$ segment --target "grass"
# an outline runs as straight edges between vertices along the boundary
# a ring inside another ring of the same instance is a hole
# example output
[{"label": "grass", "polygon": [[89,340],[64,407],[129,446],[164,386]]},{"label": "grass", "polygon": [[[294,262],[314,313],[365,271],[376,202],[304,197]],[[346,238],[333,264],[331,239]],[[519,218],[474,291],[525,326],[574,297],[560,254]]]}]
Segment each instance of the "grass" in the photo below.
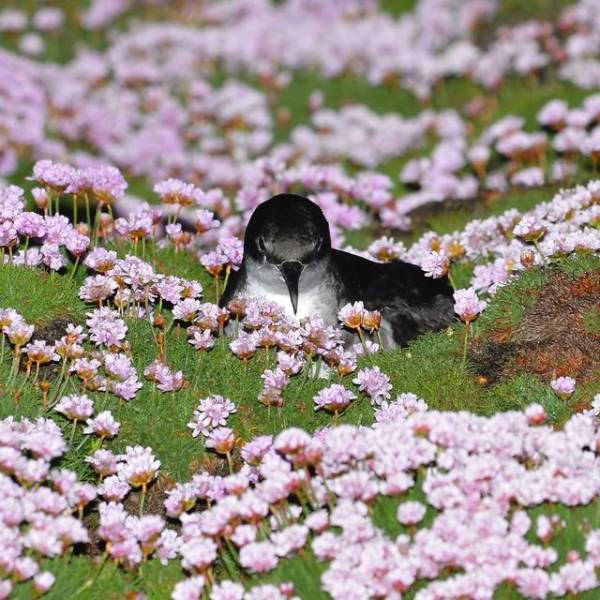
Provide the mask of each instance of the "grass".
[{"label": "grass", "polygon": [[57,321],[67,321],[82,322],[86,308],[77,295],[79,285],[74,281],[69,281],[67,277],[63,277],[46,273],[38,269],[25,269],[4,264],[0,269],[0,307],[14,307],[29,322],[41,328]]},{"label": "grass", "polygon": [[586,331],[593,334],[600,335],[600,305],[589,309],[583,316],[584,322],[584,327]]},{"label": "grass", "polygon": [[398,17],[404,14],[413,10],[417,4],[417,0],[379,0],[379,6],[384,10],[394,17]]},{"label": "grass", "polygon": [[513,24],[528,20],[539,19],[547,21],[554,21],[566,7],[575,4],[574,0],[533,0],[529,2],[522,2],[519,0],[501,0],[499,10],[496,16],[492,21],[493,26]]},{"label": "grass", "polygon": [[484,312],[474,325],[476,338],[494,331],[511,330],[518,326],[528,308],[532,306],[535,301],[536,295],[547,280],[547,275],[540,269],[535,268],[526,272],[509,285],[500,288]]},{"label": "grass", "polygon": [[[565,7],[574,4],[574,0],[532,0],[528,2],[523,2],[519,0],[500,0],[497,14],[491,21],[490,26],[485,28],[492,30],[501,25],[515,24],[525,20],[536,19],[552,20],[556,18]],[[379,0],[379,6],[391,15],[395,17],[401,16],[405,13],[413,10],[416,4],[416,0]]]}]

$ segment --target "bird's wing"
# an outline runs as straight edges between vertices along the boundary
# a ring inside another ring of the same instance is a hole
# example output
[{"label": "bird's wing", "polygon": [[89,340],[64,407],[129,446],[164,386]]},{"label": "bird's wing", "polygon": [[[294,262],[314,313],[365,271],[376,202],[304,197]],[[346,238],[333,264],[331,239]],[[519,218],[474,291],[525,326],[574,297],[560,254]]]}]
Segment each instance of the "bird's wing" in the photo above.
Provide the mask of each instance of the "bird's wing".
[{"label": "bird's wing", "polygon": [[426,277],[421,267],[401,261],[394,261],[390,263],[377,263],[343,251],[333,250],[332,256],[340,277],[344,283],[345,298],[343,300],[348,302],[363,301],[367,309],[380,311],[384,319],[390,323],[396,343],[403,345],[417,335],[425,331],[444,328],[454,320],[452,289],[446,279],[434,279]]}]

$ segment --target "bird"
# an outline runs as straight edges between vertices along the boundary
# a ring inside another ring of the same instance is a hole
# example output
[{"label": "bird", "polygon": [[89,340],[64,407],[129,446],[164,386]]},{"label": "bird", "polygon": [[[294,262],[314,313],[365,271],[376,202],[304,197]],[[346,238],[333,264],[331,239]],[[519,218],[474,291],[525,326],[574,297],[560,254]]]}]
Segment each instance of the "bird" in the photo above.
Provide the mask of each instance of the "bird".
[{"label": "bird", "polygon": [[381,312],[380,330],[384,344],[387,348],[405,346],[414,338],[427,331],[444,329],[455,320],[453,305],[453,289],[446,278],[430,279],[419,266],[399,260],[383,263],[379,263],[348,252],[332,248],[329,225],[320,207],[309,199],[300,195],[288,193],[274,196],[256,207],[249,220],[245,233],[243,258],[239,270],[232,273],[219,303],[224,307],[235,297],[264,297],[281,305],[288,316],[299,319],[316,314],[328,325],[339,326],[338,311],[347,304],[362,301],[366,310]]}]

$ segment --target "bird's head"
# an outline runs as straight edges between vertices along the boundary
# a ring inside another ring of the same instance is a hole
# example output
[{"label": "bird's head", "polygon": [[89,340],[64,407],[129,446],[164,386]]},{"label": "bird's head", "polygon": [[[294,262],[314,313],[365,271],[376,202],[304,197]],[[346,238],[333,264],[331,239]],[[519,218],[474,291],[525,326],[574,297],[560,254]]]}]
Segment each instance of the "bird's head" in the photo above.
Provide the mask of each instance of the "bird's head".
[{"label": "bird's head", "polygon": [[279,270],[287,286],[293,308],[296,314],[298,299],[298,287],[300,276],[307,266],[328,256],[331,250],[331,241],[328,224],[322,211],[317,205],[306,198],[295,194],[280,194],[259,205],[251,216],[246,230],[243,255],[260,264],[270,263]]}]

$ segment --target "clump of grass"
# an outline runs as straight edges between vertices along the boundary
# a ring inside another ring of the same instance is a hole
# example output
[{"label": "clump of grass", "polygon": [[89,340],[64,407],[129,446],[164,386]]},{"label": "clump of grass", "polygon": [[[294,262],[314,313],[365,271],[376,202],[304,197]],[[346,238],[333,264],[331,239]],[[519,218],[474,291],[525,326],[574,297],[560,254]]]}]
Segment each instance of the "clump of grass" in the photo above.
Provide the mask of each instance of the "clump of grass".
[{"label": "clump of grass", "polygon": [[521,322],[528,309],[534,304],[539,291],[547,281],[547,273],[539,268],[534,268],[523,273],[508,285],[502,286],[490,301],[487,308],[474,324],[474,332],[476,338],[505,331],[513,331]]},{"label": "clump of grass", "polygon": [[586,332],[596,335],[600,335],[600,306],[595,306],[597,307],[592,307],[582,315],[583,325]]},{"label": "clump of grass", "polygon": [[0,267],[0,307],[4,308],[9,307],[17,309],[22,316],[29,322],[39,327],[44,327],[57,320],[63,321],[69,319],[79,323],[84,319],[86,307],[78,298],[77,294],[79,285],[75,280],[71,281],[66,277],[46,273],[39,269],[24,268],[7,265]]}]

